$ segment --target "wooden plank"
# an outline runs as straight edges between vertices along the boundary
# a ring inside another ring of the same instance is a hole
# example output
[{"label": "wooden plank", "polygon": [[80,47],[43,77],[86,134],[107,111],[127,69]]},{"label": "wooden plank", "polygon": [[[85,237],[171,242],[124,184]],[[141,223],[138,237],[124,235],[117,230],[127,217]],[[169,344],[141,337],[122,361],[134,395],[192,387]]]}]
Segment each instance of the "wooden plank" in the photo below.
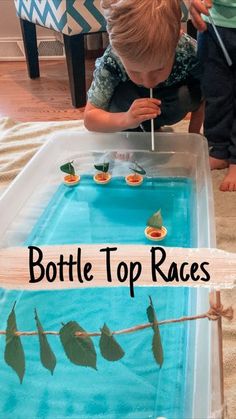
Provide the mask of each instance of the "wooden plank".
[{"label": "wooden plank", "polygon": [[[40,65],[41,77],[33,80],[28,77],[26,66],[26,62],[0,62],[0,116],[8,116],[15,120],[23,122],[32,121],[78,120],[83,118],[84,108],[74,109],[71,103],[71,99],[69,85],[66,63],[65,59],[61,60],[49,61],[40,60]],[[94,59],[86,59],[86,79],[87,89],[90,86],[94,69]]]},{"label": "wooden plank", "polygon": [[107,286],[118,286],[123,285],[129,287],[131,296],[135,295],[135,286],[200,286],[222,288],[232,288],[236,283],[236,254],[230,253],[216,249],[165,248],[160,246],[124,245],[105,245],[87,245],[47,246],[38,248],[34,247],[28,248],[21,247],[0,249],[0,285],[7,288],[35,290]]}]

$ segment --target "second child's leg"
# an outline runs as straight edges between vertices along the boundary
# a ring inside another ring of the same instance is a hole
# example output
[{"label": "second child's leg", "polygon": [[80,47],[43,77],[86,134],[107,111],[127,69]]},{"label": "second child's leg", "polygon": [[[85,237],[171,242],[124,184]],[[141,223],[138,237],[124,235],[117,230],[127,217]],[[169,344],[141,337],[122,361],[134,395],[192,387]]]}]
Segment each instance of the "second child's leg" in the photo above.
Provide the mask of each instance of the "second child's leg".
[{"label": "second child's leg", "polygon": [[[227,173],[220,186],[220,190],[225,191],[236,191],[236,65],[234,65],[234,117],[233,126],[231,134],[231,143],[229,149],[230,154],[229,161],[229,168]],[[235,51],[236,45],[236,34],[234,31],[235,41],[234,46],[235,44],[234,51]],[[231,53],[232,58],[233,58],[233,54]],[[236,52],[235,52],[235,56],[236,56]]]},{"label": "second child's leg", "polygon": [[[206,103],[204,129],[204,133],[208,140],[210,151],[210,165],[212,170],[217,169],[223,169],[229,166],[229,160],[230,154],[229,149],[231,141],[231,134],[234,117],[234,106],[233,89],[234,77],[232,68],[228,66],[212,27],[208,24],[208,30],[199,35],[198,46],[199,56],[203,64],[203,93],[206,99]],[[218,28],[226,44],[227,44],[227,29],[222,28]]]}]

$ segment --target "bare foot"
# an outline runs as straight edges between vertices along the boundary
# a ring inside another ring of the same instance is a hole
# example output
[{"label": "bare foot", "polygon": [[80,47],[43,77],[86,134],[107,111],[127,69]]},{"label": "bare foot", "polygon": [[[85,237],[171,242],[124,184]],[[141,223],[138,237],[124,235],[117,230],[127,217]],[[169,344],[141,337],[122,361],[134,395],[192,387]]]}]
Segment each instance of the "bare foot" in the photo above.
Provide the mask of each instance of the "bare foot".
[{"label": "bare foot", "polygon": [[230,166],[227,160],[218,159],[210,156],[209,159],[210,166],[211,170],[219,170],[224,169]]},{"label": "bare foot", "polygon": [[223,180],[220,186],[220,190],[223,191],[228,191],[233,192],[231,191],[236,191],[236,164],[231,164],[230,163],[228,172],[227,174]]}]

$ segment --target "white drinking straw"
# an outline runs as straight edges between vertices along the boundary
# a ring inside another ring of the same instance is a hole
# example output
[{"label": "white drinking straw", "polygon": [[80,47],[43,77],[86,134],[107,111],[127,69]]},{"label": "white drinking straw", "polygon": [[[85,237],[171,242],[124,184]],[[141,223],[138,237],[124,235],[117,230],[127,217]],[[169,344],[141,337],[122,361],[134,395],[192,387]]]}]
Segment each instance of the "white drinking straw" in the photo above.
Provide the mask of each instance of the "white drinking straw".
[{"label": "white drinking straw", "polygon": [[[213,28],[219,43],[226,60],[228,65],[231,66],[232,66],[232,61],[225,46],[221,37],[219,33],[212,17],[211,14],[210,10],[208,8],[208,17],[209,21],[211,24]],[[202,1],[205,5],[205,0],[203,0]]]},{"label": "white drinking straw", "polygon": [[[154,136],[154,119],[151,119],[151,139],[152,151],[156,150],[155,149]],[[150,88],[150,98],[153,98],[153,90],[154,89]]]},{"label": "white drinking straw", "polygon": [[209,14],[208,18],[214,30],[219,43],[226,60],[228,65],[231,66],[232,66],[232,61],[225,46],[221,37],[219,33],[212,17],[209,10],[208,9]]}]

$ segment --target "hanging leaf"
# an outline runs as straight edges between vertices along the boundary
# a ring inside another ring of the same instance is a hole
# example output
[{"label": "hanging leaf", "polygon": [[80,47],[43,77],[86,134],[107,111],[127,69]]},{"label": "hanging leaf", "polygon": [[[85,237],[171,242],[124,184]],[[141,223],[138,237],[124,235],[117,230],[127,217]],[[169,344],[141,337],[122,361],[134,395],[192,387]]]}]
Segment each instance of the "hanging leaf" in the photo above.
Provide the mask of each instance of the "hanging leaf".
[{"label": "hanging leaf", "polygon": [[151,297],[150,298],[150,304],[148,308],[147,309],[147,316],[150,323],[154,323],[152,327],[154,332],[152,343],[152,349],[154,357],[156,361],[160,366],[161,367],[163,363],[164,359],[163,349],[161,339],[159,328],[157,322],[157,318],[153,305]]},{"label": "hanging leaf", "polygon": [[93,342],[90,337],[79,337],[75,336],[76,331],[77,332],[87,333],[78,323],[74,321],[70,321],[61,328],[60,333],[60,338],[64,349],[67,356],[71,362],[77,365],[86,366],[96,369],[96,353]]},{"label": "hanging leaf", "polygon": [[75,170],[73,165],[73,161],[66,163],[61,166],[60,165],[60,170],[70,175],[74,175],[73,176],[75,175]]},{"label": "hanging leaf", "polygon": [[163,222],[161,214],[161,210],[160,209],[155,213],[148,219],[147,224],[149,227],[158,228],[156,229],[161,229],[163,224]]},{"label": "hanging leaf", "polygon": [[160,334],[159,329],[158,330],[158,331],[154,333],[152,343],[152,349],[154,357],[158,365],[162,366],[164,359],[163,351]]},{"label": "hanging leaf", "polygon": [[95,169],[104,173],[107,173],[109,168],[109,163],[107,162],[105,163],[104,163],[100,165],[94,165]]},{"label": "hanging leaf", "polygon": [[54,371],[56,364],[56,358],[48,342],[46,335],[42,333],[44,333],[44,331],[40,321],[38,317],[36,309],[35,310],[35,318],[36,324],[38,331],[40,350],[40,357],[42,365],[51,372],[52,376]]},{"label": "hanging leaf", "polygon": [[146,172],[142,166],[141,166],[136,162],[134,162],[135,166],[136,167],[132,168],[129,169],[136,173],[144,176],[145,174],[146,176]]},{"label": "hanging leaf", "polygon": [[117,343],[108,327],[107,327],[105,323],[103,327],[101,330],[101,337],[99,343],[101,353],[104,358],[109,361],[116,361],[122,358],[125,354],[125,353],[119,344]]},{"label": "hanging leaf", "polygon": [[4,357],[6,363],[13,368],[13,369],[17,374],[20,380],[20,383],[22,383],[25,371],[25,359],[23,347],[19,336],[14,335],[18,331],[17,329],[16,318],[14,309],[16,304],[15,302],[7,321],[6,338],[6,343]]}]

